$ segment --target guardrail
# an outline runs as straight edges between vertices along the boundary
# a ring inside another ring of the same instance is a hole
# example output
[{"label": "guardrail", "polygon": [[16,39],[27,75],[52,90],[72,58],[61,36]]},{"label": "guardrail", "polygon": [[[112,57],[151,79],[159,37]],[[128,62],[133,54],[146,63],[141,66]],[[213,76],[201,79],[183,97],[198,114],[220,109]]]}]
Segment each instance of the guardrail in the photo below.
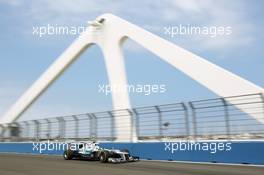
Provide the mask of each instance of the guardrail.
[{"label": "guardrail", "polygon": [[[138,140],[179,140],[190,139],[201,140],[224,139],[230,140],[235,139],[264,139],[264,124],[251,117],[250,114],[242,112],[237,106],[241,105],[253,114],[258,114],[264,120],[264,97],[262,93],[257,94],[251,94],[236,96],[203,100],[169,104],[134,108],[112,111],[99,112],[49,118],[38,120],[25,121],[10,123],[5,125],[5,132],[2,133],[2,141],[21,141],[44,140],[63,140],[67,139],[80,140],[112,141],[116,140],[115,135],[115,124],[114,119],[118,118],[122,119],[122,116],[130,115],[132,120],[132,127],[135,128]],[[232,104],[228,103],[232,100]]]}]

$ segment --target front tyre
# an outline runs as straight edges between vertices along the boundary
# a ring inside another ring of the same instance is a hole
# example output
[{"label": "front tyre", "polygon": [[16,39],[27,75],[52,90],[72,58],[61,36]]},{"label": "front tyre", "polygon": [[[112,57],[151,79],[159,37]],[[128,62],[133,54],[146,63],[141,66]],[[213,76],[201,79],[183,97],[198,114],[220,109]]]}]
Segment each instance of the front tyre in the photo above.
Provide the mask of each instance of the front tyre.
[{"label": "front tyre", "polygon": [[66,160],[71,160],[73,158],[73,154],[72,150],[65,150],[63,154],[63,158]]},{"label": "front tyre", "polygon": [[104,163],[108,162],[109,155],[108,152],[104,152],[106,151],[102,152],[101,153],[99,157],[101,163]]}]

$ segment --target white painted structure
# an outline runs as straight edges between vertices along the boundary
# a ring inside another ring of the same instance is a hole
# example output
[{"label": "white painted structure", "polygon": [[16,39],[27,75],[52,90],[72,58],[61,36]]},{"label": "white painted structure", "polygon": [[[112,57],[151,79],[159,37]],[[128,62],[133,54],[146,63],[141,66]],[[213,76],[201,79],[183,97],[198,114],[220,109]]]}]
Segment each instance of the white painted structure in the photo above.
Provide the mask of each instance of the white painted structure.
[{"label": "white painted structure", "polygon": [[[109,81],[111,86],[121,86],[125,87],[127,83],[122,48],[124,41],[129,38],[181,71],[204,86],[218,95],[223,97],[237,95],[255,93],[263,93],[264,89],[212,63],[178,46],[155,35],[112,14],[103,14],[90,24],[87,28],[86,32],[82,33],[70,46],[41,76],[18,100],[7,112],[0,120],[0,124],[10,123],[18,119],[21,115],[71,64],[77,59],[79,55],[93,44],[97,44],[102,50],[105,60]],[[117,136],[117,140],[122,141],[135,141],[137,137],[134,131],[131,131],[131,117],[123,117],[122,120],[115,119],[115,123]],[[118,91],[114,88],[112,92],[113,110],[131,108],[129,97],[127,91]],[[262,116],[255,115],[242,106],[237,106],[238,108],[247,113],[260,122],[264,123]],[[125,125],[126,127],[121,127]]]}]

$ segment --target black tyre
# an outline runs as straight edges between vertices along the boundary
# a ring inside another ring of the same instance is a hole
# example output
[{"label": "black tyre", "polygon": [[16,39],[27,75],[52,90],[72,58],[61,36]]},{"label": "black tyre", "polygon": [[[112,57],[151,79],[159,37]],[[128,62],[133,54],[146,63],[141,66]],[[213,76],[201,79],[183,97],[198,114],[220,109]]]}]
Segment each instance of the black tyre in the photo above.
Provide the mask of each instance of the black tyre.
[{"label": "black tyre", "polygon": [[73,151],[71,150],[65,150],[63,154],[63,158],[66,160],[71,160],[73,157]]},{"label": "black tyre", "polygon": [[99,157],[101,163],[105,163],[108,162],[109,154],[108,152],[105,151],[101,152],[101,153]]}]

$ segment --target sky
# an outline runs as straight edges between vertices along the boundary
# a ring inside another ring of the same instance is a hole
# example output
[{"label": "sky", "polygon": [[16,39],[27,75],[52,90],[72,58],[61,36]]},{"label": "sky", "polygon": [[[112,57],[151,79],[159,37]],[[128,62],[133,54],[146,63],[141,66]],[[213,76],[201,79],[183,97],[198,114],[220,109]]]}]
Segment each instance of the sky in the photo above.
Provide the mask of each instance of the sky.
[{"label": "sky", "polygon": [[[264,87],[263,30],[264,2],[260,0],[245,1],[247,0],[222,1],[202,0],[188,0],[184,1],[176,0],[153,1],[149,0],[138,1],[120,0],[113,1],[103,0],[18,0],[0,0],[0,117],[49,66],[79,35],[52,35],[40,37],[33,34],[33,28],[47,25],[80,26],[86,26],[87,22],[104,13],[112,13],[143,28],[220,66],[260,86]],[[72,114],[110,110],[112,109],[111,96],[103,94],[98,92],[98,84],[108,84],[107,75],[101,51],[97,46],[92,46],[39,98],[22,116],[20,120],[26,120],[46,117],[63,116]],[[128,80],[128,84],[166,84],[166,93],[146,95],[134,92],[130,94],[132,107],[194,100],[218,97],[202,86],[132,41],[128,40],[124,47],[124,54]],[[221,35],[214,37],[207,35],[177,35],[173,37],[166,34],[164,28],[178,25],[206,27],[217,26],[231,27],[232,31],[231,35]]]}]

